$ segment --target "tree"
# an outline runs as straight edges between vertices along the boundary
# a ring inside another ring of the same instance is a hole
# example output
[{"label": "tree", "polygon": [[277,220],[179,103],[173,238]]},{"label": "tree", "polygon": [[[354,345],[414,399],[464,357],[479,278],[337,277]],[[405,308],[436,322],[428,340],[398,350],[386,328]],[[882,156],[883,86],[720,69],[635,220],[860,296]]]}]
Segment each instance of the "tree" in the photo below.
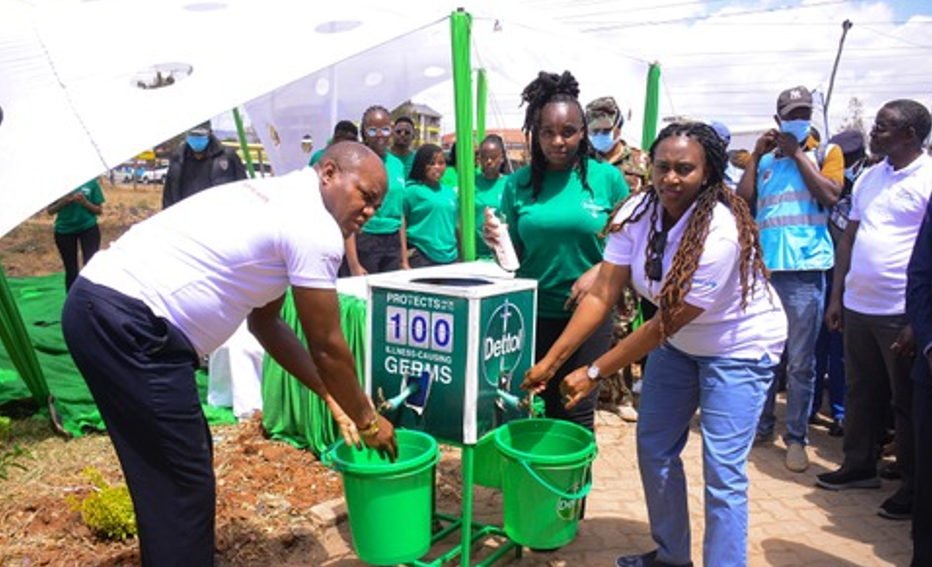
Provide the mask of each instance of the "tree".
[{"label": "tree", "polygon": [[838,131],[855,130],[861,132],[867,140],[868,131],[865,125],[864,118],[864,101],[855,96],[848,101],[848,115],[844,119],[841,127]]}]

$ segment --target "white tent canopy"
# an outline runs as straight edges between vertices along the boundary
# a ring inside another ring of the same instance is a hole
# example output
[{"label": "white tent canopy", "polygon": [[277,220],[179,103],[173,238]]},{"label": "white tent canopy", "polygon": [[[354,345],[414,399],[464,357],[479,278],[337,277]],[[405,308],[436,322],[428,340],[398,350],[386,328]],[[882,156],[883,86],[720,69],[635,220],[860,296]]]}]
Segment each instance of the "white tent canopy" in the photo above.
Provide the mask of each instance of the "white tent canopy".
[{"label": "white tent canopy", "polygon": [[[643,107],[643,79],[647,66],[602,49],[555,24],[537,23],[525,13],[515,17],[493,1],[407,0],[403,2],[296,2],[285,0],[163,0],[155,4],[141,0],[0,0],[0,104],[5,118],[0,125],[0,236],[64,193],[196,123],[245,103],[258,133],[270,151],[270,161],[282,172],[301,165],[298,140],[310,132],[320,148],[338,118],[358,120],[365,108],[376,103],[390,108],[413,96],[452,117],[450,14],[460,4],[474,16],[472,65],[487,68],[490,78],[490,117],[510,112],[509,126],[516,126],[520,90],[542,69],[557,72],[570,68],[581,82],[583,101],[610,93],[628,101],[636,111]],[[272,140],[270,124],[277,130],[279,143]]]}]

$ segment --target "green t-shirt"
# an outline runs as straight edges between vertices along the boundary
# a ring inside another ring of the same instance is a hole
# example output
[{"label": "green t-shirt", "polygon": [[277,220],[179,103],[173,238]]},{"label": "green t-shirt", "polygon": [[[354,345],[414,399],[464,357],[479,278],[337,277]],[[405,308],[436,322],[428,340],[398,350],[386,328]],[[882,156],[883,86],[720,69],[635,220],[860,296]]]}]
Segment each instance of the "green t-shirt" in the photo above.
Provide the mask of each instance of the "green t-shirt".
[{"label": "green t-shirt", "polygon": [[508,176],[504,175],[494,180],[485,179],[481,174],[476,174],[474,200],[476,215],[476,258],[491,258],[493,253],[484,242],[482,236],[482,226],[485,221],[484,209],[488,207],[500,212],[503,192]]},{"label": "green t-shirt", "polygon": [[457,232],[459,203],[456,191],[451,187],[441,184],[436,188],[417,182],[412,182],[405,188],[404,201],[404,213],[406,221],[407,241],[410,246],[415,246],[434,262],[443,263],[452,263],[458,259]]},{"label": "green t-shirt", "polygon": [[404,168],[404,172],[405,180],[408,180],[409,175],[412,168],[416,152],[412,151],[405,156],[399,156],[395,154],[392,154],[402,162]]},{"label": "green t-shirt", "polygon": [[[54,232],[61,234],[75,234],[97,225],[97,216],[92,213],[81,203],[74,202],[67,205],[58,211],[54,225]],[[73,192],[83,192],[88,201],[96,205],[101,205],[105,200],[100,186],[97,180],[93,179],[79,187]]]},{"label": "green t-shirt", "polygon": [[386,169],[388,181],[388,190],[381,206],[376,213],[363,227],[364,232],[372,234],[390,234],[400,231],[402,219],[402,206],[405,190],[405,177],[402,162],[391,153],[387,153],[383,160]]},{"label": "green t-shirt", "polygon": [[323,155],[328,146],[313,153],[309,161],[308,165],[311,166],[315,165],[319,161]]},{"label": "green t-shirt", "polygon": [[448,165],[443,175],[440,180],[441,184],[451,187],[455,190],[457,190],[459,183],[458,173],[456,167]]},{"label": "green t-shirt", "polygon": [[590,159],[587,163],[587,180],[589,188],[584,188],[576,170],[546,171],[541,192],[534,200],[530,183],[530,167],[526,166],[508,178],[502,198],[502,207],[521,265],[516,273],[520,277],[538,280],[538,315],[549,318],[568,318],[572,314],[564,309],[564,305],[577,278],[602,259],[604,242],[599,235],[615,205],[629,195],[628,187],[618,168]]}]

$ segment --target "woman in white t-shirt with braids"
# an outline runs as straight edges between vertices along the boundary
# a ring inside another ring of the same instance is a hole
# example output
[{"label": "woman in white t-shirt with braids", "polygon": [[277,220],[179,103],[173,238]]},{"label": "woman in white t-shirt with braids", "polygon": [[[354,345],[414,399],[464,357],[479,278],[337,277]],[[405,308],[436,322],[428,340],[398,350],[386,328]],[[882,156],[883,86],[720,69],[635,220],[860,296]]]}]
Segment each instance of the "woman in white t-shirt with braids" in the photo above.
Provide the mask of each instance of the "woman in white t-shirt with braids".
[{"label": "woman in white t-shirt with braids", "polygon": [[637,432],[639,464],[656,551],[618,557],[618,567],[656,567],[692,565],[686,480],[680,456],[696,409],[701,409],[700,424],[703,440],[706,519],[703,564],[719,567],[745,566],[747,561],[748,506],[746,464],[761,408],[786,338],[786,319],[778,298],[769,286],[762,258],[758,231],[745,203],[723,183],[727,157],[712,127],[701,123],[677,123],[664,128],[650,149],[653,184],[621,205],[608,226],[609,238],[596,284],[578,307],[569,325],[547,354],[526,375],[522,386],[533,391],[542,390],[548,379],[608,313],[630,281],[640,295],[659,306],[658,314],[588,366],[569,373],[560,387],[567,407],[572,407],[595,387],[600,379],[650,353],[645,370]]}]

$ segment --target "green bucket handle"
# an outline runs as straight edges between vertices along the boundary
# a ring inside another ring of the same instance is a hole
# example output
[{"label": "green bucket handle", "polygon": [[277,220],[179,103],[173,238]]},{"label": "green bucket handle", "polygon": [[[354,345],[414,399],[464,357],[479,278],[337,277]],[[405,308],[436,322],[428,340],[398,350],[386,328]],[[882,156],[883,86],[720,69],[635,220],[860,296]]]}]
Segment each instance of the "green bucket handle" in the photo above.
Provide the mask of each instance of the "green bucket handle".
[{"label": "green bucket handle", "polygon": [[578,493],[567,493],[551,485],[544,479],[530,466],[526,460],[515,459],[522,465],[528,474],[542,486],[555,495],[566,500],[579,500],[586,497],[591,490],[592,483],[591,465],[598,453],[594,450],[587,458],[584,464],[587,468],[587,481],[584,487]]}]

